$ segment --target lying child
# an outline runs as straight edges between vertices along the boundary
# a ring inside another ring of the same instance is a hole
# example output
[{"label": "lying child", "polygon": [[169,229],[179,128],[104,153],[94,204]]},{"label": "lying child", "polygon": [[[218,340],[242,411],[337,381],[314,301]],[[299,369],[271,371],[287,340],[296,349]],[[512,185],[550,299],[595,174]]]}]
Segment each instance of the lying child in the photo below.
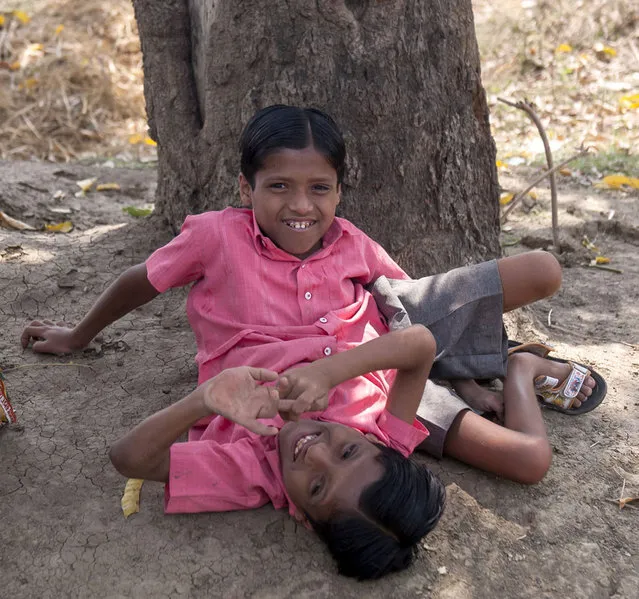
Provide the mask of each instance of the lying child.
[{"label": "lying child", "polygon": [[[188,217],[179,236],[142,263],[127,270],[105,292],[77,326],[69,328],[33,321],[21,335],[24,348],[34,339],[33,351],[64,353],[84,347],[105,326],[172,287],[192,284],[186,309],[197,340],[200,385],[229,368],[245,366],[278,372],[353,350],[386,334],[395,302],[418,307],[416,321],[433,329],[437,351],[433,373],[452,381],[473,407],[504,413],[505,428],[481,418],[447,391],[439,403],[430,401],[428,392],[418,411],[431,430],[429,451],[435,455],[447,454],[500,475],[527,482],[539,480],[549,466],[549,455],[538,405],[528,406],[523,417],[506,399],[484,393],[470,379],[505,375],[507,341],[503,336],[502,313],[553,294],[561,283],[559,263],[548,253],[532,252],[411,282],[382,248],[347,221],[334,216],[340,200],[346,147],[334,121],[321,111],[274,105],[258,112],[245,127],[241,141],[240,195],[245,209],[234,208]],[[412,434],[389,434],[384,409],[393,380],[392,373],[378,370],[341,383],[328,405],[279,381],[280,410],[292,419],[310,411],[323,410],[323,419],[373,434],[381,441],[409,453],[417,444]],[[274,448],[264,457],[229,419],[209,414],[190,429],[189,440],[210,440],[235,474],[217,487],[216,510],[258,506],[271,498],[277,506],[285,503],[276,481],[262,475],[276,470],[278,455]],[[573,366],[521,353],[514,363],[527,390],[533,378],[550,376],[561,394],[561,381],[572,381]],[[601,397],[601,386],[588,374],[584,374],[567,410]],[[199,511],[198,501],[187,492],[184,499],[169,482],[168,511]],[[386,320],[365,286],[374,284]],[[536,426],[533,442],[529,437],[528,420]],[[171,458],[170,473],[182,466]],[[387,280],[391,290],[378,287]]]}]

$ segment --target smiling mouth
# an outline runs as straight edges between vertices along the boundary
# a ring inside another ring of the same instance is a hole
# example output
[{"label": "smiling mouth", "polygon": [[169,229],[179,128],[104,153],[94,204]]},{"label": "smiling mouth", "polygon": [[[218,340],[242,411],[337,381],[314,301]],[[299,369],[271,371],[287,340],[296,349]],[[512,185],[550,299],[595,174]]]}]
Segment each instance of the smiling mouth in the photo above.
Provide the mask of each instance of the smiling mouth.
[{"label": "smiling mouth", "polygon": [[315,221],[302,221],[284,220],[284,224],[290,228],[295,230],[302,231],[307,230],[315,224]]},{"label": "smiling mouth", "polygon": [[293,457],[294,462],[302,452],[305,447],[313,440],[319,436],[319,433],[315,433],[306,435],[298,440],[294,447]]}]

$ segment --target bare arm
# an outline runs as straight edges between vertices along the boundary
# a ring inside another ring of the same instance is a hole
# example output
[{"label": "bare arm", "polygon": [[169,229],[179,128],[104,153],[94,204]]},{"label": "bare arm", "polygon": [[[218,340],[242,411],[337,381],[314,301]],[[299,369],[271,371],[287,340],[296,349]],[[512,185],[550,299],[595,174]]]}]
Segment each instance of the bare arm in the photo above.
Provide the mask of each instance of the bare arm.
[{"label": "bare arm", "polygon": [[258,421],[259,418],[271,418],[277,415],[277,390],[259,383],[277,380],[277,373],[263,369],[247,367],[239,367],[225,370],[200,386],[185,398],[147,418],[115,443],[110,450],[109,456],[116,469],[125,476],[167,482],[169,471],[171,445],[199,419],[218,413],[260,435],[277,435],[277,429]]},{"label": "bare arm", "polygon": [[24,329],[21,338],[22,347],[26,348],[32,338],[34,339],[33,350],[37,352],[63,354],[85,347],[102,329],[138,307],[147,303],[160,294],[149,282],[145,263],[141,263],[126,270],[104,291],[87,314],[77,326],[71,328],[46,322],[34,321]]},{"label": "bare arm", "polygon": [[409,423],[413,423],[435,355],[435,342],[429,331],[421,325],[415,325],[408,328],[389,333],[355,348],[317,361],[307,366],[290,370],[283,374],[278,384],[280,395],[280,412],[295,420],[303,412],[325,409],[328,401],[328,390],[345,381],[377,370],[396,369],[397,375],[388,399],[387,408],[391,414]]}]

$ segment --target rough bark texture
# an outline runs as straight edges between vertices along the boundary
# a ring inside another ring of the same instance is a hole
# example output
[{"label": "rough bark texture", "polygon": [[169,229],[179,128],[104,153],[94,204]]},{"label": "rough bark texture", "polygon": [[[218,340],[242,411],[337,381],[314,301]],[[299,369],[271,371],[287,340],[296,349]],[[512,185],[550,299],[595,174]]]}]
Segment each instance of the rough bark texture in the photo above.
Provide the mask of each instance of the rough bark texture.
[{"label": "rough bark texture", "polygon": [[134,0],[144,56],[145,91],[151,136],[159,143],[158,208],[176,230],[186,215],[238,203],[236,181],[239,168],[237,141],[243,125],[256,109],[277,102],[318,107],[332,113],[345,132],[349,157],[341,213],[383,245],[411,275],[423,275],[498,255],[498,192],[494,144],[490,135],[487,102],[480,80],[479,60],[470,0],[426,2],[419,0],[244,0]]}]

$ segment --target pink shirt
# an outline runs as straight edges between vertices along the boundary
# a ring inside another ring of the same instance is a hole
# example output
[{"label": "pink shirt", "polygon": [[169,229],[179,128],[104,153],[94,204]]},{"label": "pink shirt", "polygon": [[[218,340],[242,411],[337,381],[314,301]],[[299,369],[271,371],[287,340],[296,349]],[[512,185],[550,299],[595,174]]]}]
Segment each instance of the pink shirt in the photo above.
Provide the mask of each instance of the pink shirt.
[{"label": "pink shirt", "polygon": [[[347,220],[337,218],[324,237],[322,249],[302,261],[276,247],[260,230],[250,209],[229,209],[187,217],[180,235],[150,256],[146,263],[149,281],[159,292],[194,282],[187,301],[187,314],[196,337],[200,384],[228,367],[247,365],[280,371],[355,347],[388,331],[371,294],[363,287],[383,274],[390,278],[409,278],[382,248]],[[189,432],[189,442],[171,447],[170,479],[166,489],[166,512],[215,511],[255,507],[270,501],[278,508],[286,503],[275,439],[259,437],[223,418],[215,417],[201,421]],[[419,423],[411,426],[396,419],[384,410],[393,372],[375,372],[342,384],[331,392],[328,408],[317,419],[342,423],[375,436],[408,455],[428,434]],[[278,418],[272,422],[279,427],[283,422]]]}]

